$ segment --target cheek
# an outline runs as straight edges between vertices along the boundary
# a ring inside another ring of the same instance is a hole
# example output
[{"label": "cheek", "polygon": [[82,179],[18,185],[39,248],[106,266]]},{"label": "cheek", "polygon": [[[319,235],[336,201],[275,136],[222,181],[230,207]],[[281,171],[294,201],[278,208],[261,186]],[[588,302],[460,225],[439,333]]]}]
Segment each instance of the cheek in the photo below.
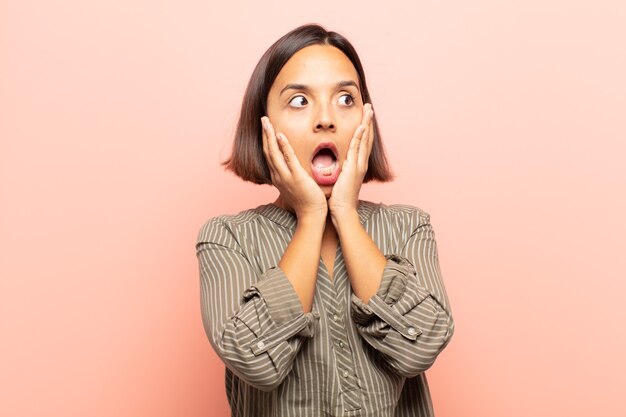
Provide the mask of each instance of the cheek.
[{"label": "cheek", "polygon": [[286,136],[289,143],[303,166],[310,161],[304,161],[309,156],[306,155],[307,147],[307,143],[310,139],[310,135],[307,123],[298,123],[298,121],[292,118],[276,126],[276,132],[284,134]]},{"label": "cheek", "polygon": [[308,156],[306,153],[306,149],[303,148],[305,148],[302,144],[298,143],[293,143],[292,147],[302,167],[307,171],[310,169],[310,160],[308,160]]},{"label": "cheek", "polygon": [[294,139],[302,138],[307,126],[308,126],[307,121],[303,118],[281,112],[276,112],[278,113],[268,115],[276,133],[283,133],[291,143],[293,138]]},{"label": "cheek", "polygon": [[289,140],[298,141],[303,141],[307,139],[307,135],[310,131],[309,127],[310,123],[307,119],[300,117],[291,117],[282,121],[281,125],[280,123],[281,132],[285,134]]},{"label": "cheek", "polygon": [[307,124],[301,123],[295,118],[291,117],[287,118],[278,118],[273,123],[276,133],[281,133],[286,136],[289,143],[301,164],[306,168],[310,161],[304,161],[308,156],[306,155],[307,147],[307,140],[311,138],[307,134],[308,130],[306,128]]},{"label": "cheek", "polygon": [[347,123],[348,124],[351,131],[352,132],[354,132],[360,123],[361,123],[363,115],[362,114],[362,109],[359,109],[359,111],[355,111],[351,112],[348,118]]},{"label": "cheek", "polygon": [[342,126],[342,136],[348,136],[352,137],[356,129],[362,121],[362,109],[357,109],[355,108],[342,114],[340,122]]},{"label": "cheek", "polygon": [[342,121],[341,144],[341,148],[342,148],[340,152],[345,159],[351,141],[357,128],[360,124],[362,120],[362,113],[355,111],[345,115],[345,117]]}]

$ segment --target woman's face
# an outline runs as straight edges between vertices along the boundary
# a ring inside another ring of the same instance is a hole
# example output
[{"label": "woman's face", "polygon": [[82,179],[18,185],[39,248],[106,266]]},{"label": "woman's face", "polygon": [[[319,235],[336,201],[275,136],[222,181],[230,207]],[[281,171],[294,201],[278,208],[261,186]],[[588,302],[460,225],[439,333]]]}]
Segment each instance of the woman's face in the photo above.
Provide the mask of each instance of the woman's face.
[{"label": "woman's face", "polygon": [[325,176],[311,164],[317,147],[323,143],[332,143],[337,149],[337,165],[339,173],[346,158],[351,138],[362,119],[363,105],[358,75],[351,61],[337,48],[327,45],[313,45],[301,49],[288,60],[277,76],[269,92],[267,99],[267,115],[274,128],[276,133],[283,133],[287,138],[304,170],[316,181],[327,197],[330,197],[337,174]]}]

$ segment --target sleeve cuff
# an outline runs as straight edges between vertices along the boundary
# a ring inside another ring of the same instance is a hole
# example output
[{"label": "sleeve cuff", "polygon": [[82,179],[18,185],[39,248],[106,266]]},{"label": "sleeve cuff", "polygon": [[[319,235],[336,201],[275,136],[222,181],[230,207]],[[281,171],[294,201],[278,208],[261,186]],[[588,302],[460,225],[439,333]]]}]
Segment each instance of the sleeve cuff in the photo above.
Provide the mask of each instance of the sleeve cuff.
[{"label": "sleeve cuff", "polygon": [[274,330],[263,335],[253,340],[250,346],[254,355],[257,356],[275,347],[284,341],[289,339],[296,335],[310,338],[314,336],[316,323],[319,318],[319,314],[315,312],[311,312],[302,314],[279,327],[277,326]]},{"label": "sleeve cuff", "polygon": [[[417,327],[412,325],[395,309],[384,302],[378,295],[374,295],[366,305],[353,294],[352,297],[353,307],[356,303],[362,309],[368,317],[368,321],[357,323],[364,327],[372,316],[377,316],[381,321],[368,326],[372,331],[385,333],[385,326],[381,324],[385,323],[409,340],[415,340],[423,332]],[[352,314],[355,314],[354,309]]]},{"label": "sleeve cuff", "polygon": [[278,325],[285,323],[303,314],[302,305],[292,285],[285,275],[283,271],[277,266],[266,271],[263,278],[245,291],[243,295],[244,299],[252,298],[255,294],[263,299],[267,307],[271,319]]},{"label": "sleeve cuff", "polygon": [[382,298],[384,302],[390,305],[395,304],[406,291],[408,276],[412,275],[412,266],[407,259],[395,254],[385,255],[387,262],[383,271],[383,275],[377,293],[378,296]]},{"label": "sleeve cuff", "polygon": [[[366,304],[353,293],[351,297],[353,319],[357,325],[370,327],[379,331],[383,331],[385,326],[382,322],[371,323],[374,315],[408,339],[414,340],[423,332],[418,328],[410,324],[403,316],[430,295],[426,290],[418,287],[416,282],[409,283],[409,279],[414,276],[415,272],[413,267],[407,259],[395,254],[385,255],[387,260],[379,288],[377,292]],[[406,297],[407,292],[416,292],[410,298],[412,302],[407,302]]]},{"label": "sleeve cuff", "polygon": [[[385,255],[387,262],[384,268],[380,285],[375,296],[377,296],[389,305],[393,305],[398,301],[405,291],[407,284],[407,276],[410,272],[410,265],[407,259],[395,254]],[[372,317],[374,313],[368,304],[365,303],[352,293],[352,304],[353,316],[356,322],[360,324],[366,324]]]},{"label": "sleeve cuff", "polygon": [[271,329],[260,335],[251,342],[250,347],[255,357],[277,346],[284,341],[297,335],[309,338],[314,336],[317,322],[319,318],[319,313],[315,312],[304,313],[299,299],[291,283],[279,267],[275,267],[268,270],[260,280],[245,291],[243,295],[244,299],[249,299],[255,296],[259,297],[262,301],[272,322]]}]

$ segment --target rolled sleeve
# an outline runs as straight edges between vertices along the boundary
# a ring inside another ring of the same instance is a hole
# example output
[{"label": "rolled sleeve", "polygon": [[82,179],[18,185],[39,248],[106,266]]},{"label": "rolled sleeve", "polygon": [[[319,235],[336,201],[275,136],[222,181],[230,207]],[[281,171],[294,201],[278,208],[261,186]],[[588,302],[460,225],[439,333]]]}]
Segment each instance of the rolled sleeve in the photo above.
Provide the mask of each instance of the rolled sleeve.
[{"label": "rolled sleeve", "polygon": [[417,375],[430,367],[438,355],[449,342],[454,332],[454,323],[440,271],[434,234],[427,215],[416,210],[412,219],[413,229],[405,243],[396,253],[384,255],[387,261],[376,293],[366,304],[352,292],[351,299],[351,314],[357,330],[367,343],[383,354],[388,364],[400,374],[409,377]]},{"label": "rolled sleeve", "polygon": [[[379,288],[376,294],[372,296],[368,303],[364,302],[354,294],[352,294],[352,311],[355,322],[360,325],[363,330],[374,336],[382,337],[386,335],[390,327],[398,331],[401,335],[410,340],[415,340],[423,331],[408,321],[403,317],[425,299],[429,295],[427,291],[416,286],[411,285],[410,280],[415,274],[413,267],[407,259],[394,254],[384,256],[387,260]],[[378,320],[372,320],[375,315]]]},{"label": "rolled sleeve", "polygon": [[314,336],[317,320],[320,315],[316,312],[304,313],[299,299],[292,285],[278,266],[267,271],[264,278],[245,291],[243,296],[244,302],[258,295],[263,301],[260,307],[266,309],[271,323],[251,344],[251,348],[254,354],[258,355],[297,335],[310,338]]},{"label": "rolled sleeve", "polygon": [[205,330],[211,344],[224,363],[237,375],[252,386],[265,391],[275,389],[290,372],[295,358],[305,340],[314,336],[319,317],[317,312],[304,313],[299,299],[287,277],[278,266],[260,272],[241,250],[228,227],[217,219],[213,219],[201,228],[196,246],[200,272],[201,310]]},{"label": "rolled sleeve", "polygon": [[292,285],[283,272],[279,267],[275,267],[266,271],[264,279],[257,282],[244,293],[244,299],[247,299],[257,294],[264,300],[271,318],[278,324],[287,322],[297,316],[302,315],[303,311],[301,303]]}]

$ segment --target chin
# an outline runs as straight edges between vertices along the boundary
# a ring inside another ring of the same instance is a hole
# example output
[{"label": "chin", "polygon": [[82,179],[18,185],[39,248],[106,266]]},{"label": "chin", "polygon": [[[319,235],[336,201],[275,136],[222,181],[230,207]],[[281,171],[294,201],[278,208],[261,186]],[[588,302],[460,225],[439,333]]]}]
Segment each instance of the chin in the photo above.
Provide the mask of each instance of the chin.
[{"label": "chin", "polygon": [[331,197],[332,193],[333,187],[332,185],[323,185],[325,186],[320,186],[321,189],[324,193],[327,199]]}]

